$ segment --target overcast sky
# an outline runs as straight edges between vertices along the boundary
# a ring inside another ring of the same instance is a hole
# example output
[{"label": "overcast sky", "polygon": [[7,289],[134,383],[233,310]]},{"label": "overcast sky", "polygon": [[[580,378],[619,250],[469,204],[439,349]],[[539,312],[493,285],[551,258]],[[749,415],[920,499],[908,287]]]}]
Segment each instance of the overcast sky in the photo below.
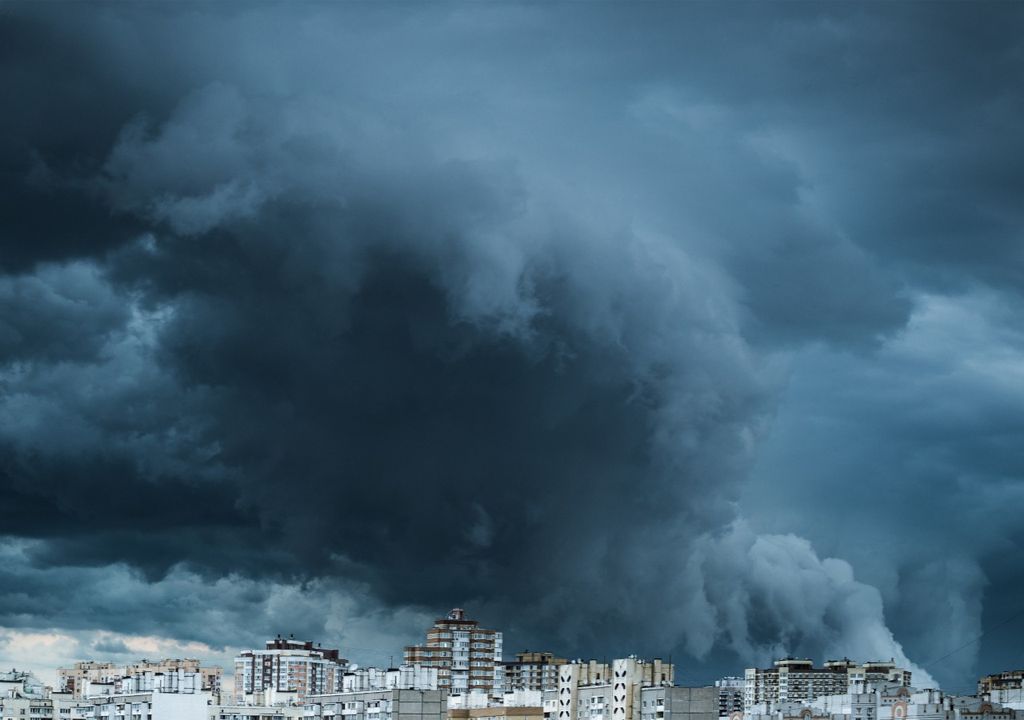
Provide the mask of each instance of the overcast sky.
[{"label": "overcast sky", "polygon": [[1019,4],[367,4],[0,4],[0,665],[40,669],[75,660],[187,654],[220,661],[281,631],[335,646],[360,663],[386,663],[452,605],[506,633],[506,651],[546,648],[567,656],[673,655],[683,682],[702,683],[784,654],[907,662],[919,683],[969,691],[978,674],[1022,666],[1024,499],[1024,10]]}]

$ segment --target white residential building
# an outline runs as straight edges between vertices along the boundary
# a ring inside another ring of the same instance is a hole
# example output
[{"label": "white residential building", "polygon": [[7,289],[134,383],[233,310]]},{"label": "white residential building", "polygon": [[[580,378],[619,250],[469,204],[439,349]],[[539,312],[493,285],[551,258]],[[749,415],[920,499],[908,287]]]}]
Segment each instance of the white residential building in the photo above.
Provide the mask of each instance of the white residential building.
[{"label": "white residential building", "polygon": [[985,699],[1003,706],[1019,710],[1024,710],[1024,669],[1014,671],[1005,671],[980,678],[978,684],[978,695]]},{"label": "white residential building", "polygon": [[501,707],[512,708],[525,708],[534,707],[541,711],[544,703],[544,693],[540,690],[518,689],[504,692],[500,699],[495,698],[485,691],[476,690],[463,694],[452,694],[447,697],[447,705],[450,715],[452,710],[472,710]]},{"label": "white residential building", "polygon": [[868,683],[856,682],[850,692],[819,697],[809,701],[779,701],[774,703],[758,704],[744,711],[743,720],[1024,720],[1024,712],[1018,718],[1017,711],[975,696],[961,696],[947,695],[936,689],[917,690],[895,683]]},{"label": "white residential building", "polygon": [[908,687],[911,682],[911,672],[897,667],[893,661],[879,662],[868,662],[860,665],[847,659],[826,661],[821,668],[814,667],[810,659],[785,658],[775,661],[773,668],[749,668],[745,671],[744,684],[744,709],[748,710],[755,706],[793,701],[798,703],[813,700],[819,697],[846,693],[854,683],[893,683]]},{"label": "white residential building", "polygon": [[60,718],[72,718],[75,701],[69,694],[52,691],[29,672],[12,670],[8,672],[0,672],[0,719],[5,720],[56,720]]},{"label": "white residential building", "polygon": [[72,666],[58,668],[58,688],[78,699],[85,697],[85,683],[114,683],[123,678],[143,673],[172,673],[179,670],[200,674],[202,681],[202,689],[208,691],[215,701],[219,701],[222,686],[223,668],[204,665],[197,659],[165,659],[153,661],[145,659],[130,664],[88,661],[78,662]]},{"label": "white residential building", "polygon": [[72,716],[73,720],[208,720],[212,697],[210,692],[202,689],[203,679],[202,674],[179,669],[173,673],[144,672],[109,683],[85,681],[83,691],[86,697],[77,701]]},{"label": "white residential building", "polygon": [[397,668],[382,669],[373,667],[361,668],[353,667],[343,674],[340,687],[335,692],[353,692],[369,690],[403,689],[438,690],[438,668],[419,665],[403,665]]},{"label": "white residential building", "polygon": [[447,709],[445,701],[445,691],[435,689],[429,690],[397,688],[327,694],[308,697],[304,706],[304,718],[321,720],[445,720]]},{"label": "white residential building", "polygon": [[544,715],[543,704],[543,690],[518,689],[504,692],[500,702],[488,697],[487,692],[475,691],[463,696],[449,696],[447,720],[543,720]]},{"label": "white residential building", "polygon": [[340,689],[343,675],[348,669],[348,662],[340,657],[338,649],[327,649],[308,641],[278,638],[268,641],[264,649],[250,650],[241,653],[235,658],[234,703],[238,705],[277,705],[288,699],[297,704],[301,704],[307,695],[327,693]]},{"label": "white residential building", "polygon": [[81,720],[208,720],[208,713],[211,699],[209,693],[186,694],[155,692],[120,694],[88,699],[80,702],[78,708]]}]

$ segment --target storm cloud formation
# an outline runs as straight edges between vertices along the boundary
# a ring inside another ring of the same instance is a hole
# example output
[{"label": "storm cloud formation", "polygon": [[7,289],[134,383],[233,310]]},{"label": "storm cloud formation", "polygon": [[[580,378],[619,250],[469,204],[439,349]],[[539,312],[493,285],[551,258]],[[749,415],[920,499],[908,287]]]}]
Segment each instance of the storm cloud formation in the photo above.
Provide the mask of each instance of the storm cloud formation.
[{"label": "storm cloud formation", "polygon": [[0,309],[0,579],[0,619],[10,656],[26,633],[85,633],[80,652],[129,652],[135,636],[222,649],[290,631],[340,643],[345,654],[397,652],[436,612],[461,603],[517,644],[572,654],[675,653],[694,682],[784,653],[916,661],[920,679],[965,686],[977,670],[1013,661],[1009,647],[990,639],[930,664],[1015,611],[1024,579],[1011,561],[1023,538],[1010,512],[1021,496],[1020,272],[1022,11],[1012,6],[501,6],[1,6],[0,83],[15,103],[0,119]]}]

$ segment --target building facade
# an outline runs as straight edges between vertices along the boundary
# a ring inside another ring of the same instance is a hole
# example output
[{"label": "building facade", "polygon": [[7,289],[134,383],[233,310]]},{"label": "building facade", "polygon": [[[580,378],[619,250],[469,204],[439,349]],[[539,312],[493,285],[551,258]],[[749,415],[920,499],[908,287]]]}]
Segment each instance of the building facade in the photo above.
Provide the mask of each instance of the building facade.
[{"label": "building facade", "polygon": [[198,659],[166,659],[154,661],[144,659],[135,663],[127,664],[88,661],[75,663],[72,667],[57,668],[59,692],[66,692],[76,699],[84,698],[85,683],[114,683],[123,678],[146,673],[174,673],[180,670],[189,673],[196,673],[200,675],[203,689],[211,694],[215,702],[220,701],[223,673],[223,669],[217,666],[203,666]]},{"label": "building facade", "polygon": [[73,709],[63,716],[66,720],[208,720],[210,708],[213,702],[211,694],[202,689],[203,678],[202,674],[179,669],[169,673],[148,671],[117,679],[113,682],[85,680],[81,689],[82,698],[76,701]]},{"label": "building facade", "polygon": [[212,707],[210,713],[209,720],[299,720],[307,717],[303,706],[262,706],[226,704]]},{"label": "building facade", "polygon": [[948,695],[937,689],[918,690],[894,683],[866,684],[857,681],[847,693],[819,697],[812,701],[780,701],[776,703],[754,706],[733,718],[745,720],[1020,720],[1024,714],[976,696],[964,696]]},{"label": "building facade", "polygon": [[716,688],[710,686],[695,688],[675,686],[675,667],[658,659],[647,661],[631,657],[615,660],[610,664],[593,661],[567,663],[560,666],[558,688],[544,692],[544,715],[547,720],[710,720],[716,718],[718,705]]},{"label": "building facade", "polygon": [[1024,670],[1014,670],[985,676],[979,679],[977,688],[978,696],[990,701],[1006,705],[1010,705],[1017,709],[1024,709]]},{"label": "building facade", "polygon": [[534,652],[527,651],[515,654],[515,660],[502,663],[504,674],[504,690],[535,690],[542,691],[556,688],[558,681],[558,668],[569,661],[558,657],[549,652]]},{"label": "building facade", "polygon": [[355,692],[371,690],[409,689],[424,690],[438,690],[438,669],[419,665],[403,665],[398,668],[383,669],[372,667],[353,669],[343,674],[341,686],[335,692]]},{"label": "building facade", "polygon": [[304,717],[319,720],[445,720],[447,710],[445,701],[446,693],[441,690],[400,689],[372,690],[321,695],[308,697],[304,707]]},{"label": "building facade", "polygon": [[406,647],[404,653],[405,664],[436,668],[438,672],[438,689],[452,693],[466,693],[475,690],[484,690],[494,697],[500,696],[504,689],[503,642],[502,632],[481,628],[476,620],[466,619],[463,609],[455,608],[449,612],[446,618],[437,620],[427,632],[425,644]]},{"label": "building facade", "polygon": [[278,637],[267,642],[265,649],[244,651],[235,658],[234,704],[273,705],[281,698],[299,705],[309,695],[335,692],[341,687],[344,674],[348,669],[348,662],[339,656],[339,650],[323,648],[310,642]]},{"label": "building facade", "polygon": [[728,717],[735,712],[743,713],[744,705],[745,677],[729,676],[716,681],[715,685],[718,695],[718,717],[723,718]]},{"label": "building facade", "polygon": [[170,693],[158,691],[101,696],[79,701],[77,717],[73,716],[73,720],[208,720],[211,699],[208,693]]},{"label": "building facade", "polygon": [[505,691],[500,704],[483,692],[472,693],[461,696],[449,696],[447,716],[449,720],[543,720],[544,712],[542,690],[517,689]]},{"label": "building facade", "polygon": [[775,661],[774,667],[765,669],[749,668],[744,673],[744,710],[754,706],[791,701],[798,703],[829,695],[846,694],[853,683],[886,683],[910,686],[911,672],[895,666],[895,662],[868,662],[861,665],[847,659],[826,661],[821,668],[815,667],[810,659],[785,658]]},{"label": "building facade", "polygon": [[60,718],[72,718],[75,702],[69,693],[52,692],[51,688],[45,685],[29,672],[14,670],[7,672],[0,672],[0,720],[56,720]]}]

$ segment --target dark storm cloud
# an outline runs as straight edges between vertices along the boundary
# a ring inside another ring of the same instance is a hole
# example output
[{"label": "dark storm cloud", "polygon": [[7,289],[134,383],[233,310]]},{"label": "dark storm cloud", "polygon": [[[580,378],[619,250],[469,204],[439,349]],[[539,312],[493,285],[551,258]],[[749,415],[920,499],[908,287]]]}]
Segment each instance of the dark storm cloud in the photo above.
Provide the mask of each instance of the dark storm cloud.
[{"label": "dark storm cloud", "polygon": [[[800,512],[830,528],[834,507],[801,499],[816,483],[839,494],[855,482],[806,472],[807,451],[794,451],[757,486],[791,506],[737,504],[750,461],[781,402],[785,428],[787,369],[816,352],[842,357],[861,377],[880,371],[896,389],[922,368],[887,360],[927,306],[925,292],[991,293],[984,316],[1017,299],[1020,182],[1011,158],[1019,146],[1020,13],[1016,8],[737,6],[249,7],[13,7],[1,17],[4,89],[24,99],[4,118],[4,235],[0,277],[0,531],[10,537],[0,621],[10,627],[112,628],[224,645],[254,641],[285,623],[304,633],[345,633],[328,619],[332,612],[359,624],[376,605],[433,609],[467,601],[523,643],[557,643],[564,652],[666,652],[681,648],[698,657],[725,650],[733,662],[764,662],[776,653],[900,656],[904,629],[919,651],[942,645],[933,627],[978,627],[987,545],[965,543],[942,565],[926,521],[891,518],[887,538],[919,542],[918,551],[867,557],[832,544]],[[982,482],[984,504],[963,503],[964,494],[931,492],[927,503],[912,502],[943,473],[910,467],[896,478],[856,477],[868,496],[895,484],[905,505],[943,513],[1007,500],[1019,478],[1011,402],[998,441],[952,442],[959,413],[990,413],[999,396],[968,394],[917,423],[916,399],[858,416],[857,393],[841,393],[832,403],[856,415],[850,437],[874,422],[881,438],[906,437],[892,457],[911,449],[951,448],[944,467],[1002,472],[1003,484]],[[941,585],[956,601],[917,627],[904,598]],[[827,363],[813,367],[817,382],[844,377]],[[790,530],[806,533],[840,560],[822,556]],[[58,592],[71,583],[89,588],[98,601]],[[795,509],[789,526],[765,519]]]},{"label": "dark storm cloud", "polygon": [[94,358],[112,330],[123,326],[127,319],[127,312],[120,299],[93,267],[85,265],[72,265],[60,268],[48,267],[38,274],[27,276],[0,277],[0,300],[3,304],[4,314],[0,321],[0,362],[33,361],[88,360]]},{"label": "dark storm cloud", "polygon": [[95,43],[103,39],[95,34],[86,37],[48,21],[34,12],[22,12],[9,6],[0,12],[0,81],[8,110],[0,118],[0,217],[4,218],[0,244],[0,268],[17,272],[39,261],[92,255],[128,241],[142,226],[129,217],[114,215],[91,183],[122,127],[132,116],[151,107],[151,92],[122,72],[104,62],[109,59],[96,53]]}]

